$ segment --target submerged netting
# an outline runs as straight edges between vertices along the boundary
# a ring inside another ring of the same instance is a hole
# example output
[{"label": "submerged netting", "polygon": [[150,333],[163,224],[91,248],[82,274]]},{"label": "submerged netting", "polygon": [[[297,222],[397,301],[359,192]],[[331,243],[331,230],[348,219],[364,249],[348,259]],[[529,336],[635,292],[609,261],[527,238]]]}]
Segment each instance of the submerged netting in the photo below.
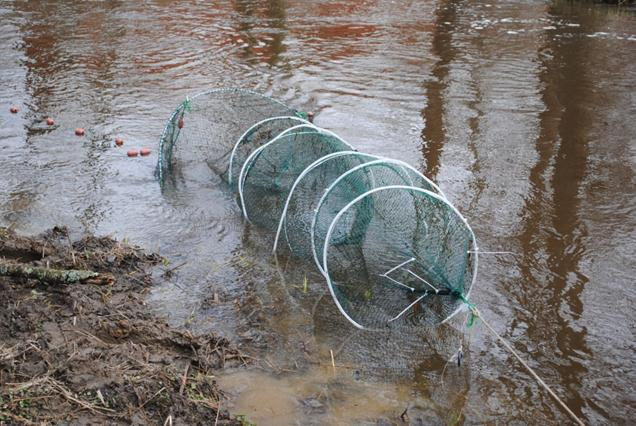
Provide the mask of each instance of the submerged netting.
[{"label": "submerged netting", "polygon": [[359,152],[335,134],[309,123],[304,114],[260,94],[239,89],[218,89],[195,96],[182,103],[172,115],[162,135],[157,173],[162,182],[176,165],[205,161],[213,171],[222,177],[236,193],[243,215],[251,222],[272,232],[274,251],[286,248],[295,256],[313,262],[326,279],[331,295],[342,314],[357,327],[372,329],[413,327],[444,323],[465,304],[477,271],[476,240],[468,224],[434,183],[406,163]]},{"label": "submerged netting", "polygon": [[457,298],[468,291],[466,284],[472,281],[473,270],[471,249],[474,239],[464,220],[441,196],[422,188],[400,185],[390,185],[375,188],[356,197],[339,211],[329,225],[321,251],[324,273],[333,296],[343,314],[360,327],[375,328],[385,325],[436,324],[443,322],[457,309]]}]

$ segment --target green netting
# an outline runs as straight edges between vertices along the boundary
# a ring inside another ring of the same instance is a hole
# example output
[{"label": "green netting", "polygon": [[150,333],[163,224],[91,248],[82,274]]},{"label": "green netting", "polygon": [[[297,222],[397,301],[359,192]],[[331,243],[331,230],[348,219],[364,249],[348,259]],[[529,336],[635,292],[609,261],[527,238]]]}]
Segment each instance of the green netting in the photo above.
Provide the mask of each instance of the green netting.
[{"label": "green netting", "polygon": [[341,312],[357,326],[366,328],[399,327],[438,324],[450,318],[463,304],[462,300],[470,291],[476,266],[472,252],[475,246],[474,235],[461,216],[443,197],[421,188],[393,185],[373,189],[357,197],[338,212],[328,229],[321,255],[325,274],[332,294]]},{"label": "green netting", "polygon": [[283,116],[295,116],[302,117],[303,113],[297,111],[276,100],[255,92],[243,89],[230,88],[232,89],[216,89],[201,93],[185,100],[172,114],[162,134],[159,145],[159,157],[157,167],[157,175],[161,183],[179,162],[184,167],[195,162],[206,162],[216,173],[223,174],[229,165],[229,157],[237,141],[251,126],[267,118]]},{"label": "green netting", "polygon": [[318,159],[335,152],[347,150],[351,150],[351,146],[335,135],[317,129],[304,126],[305,128],[281,134],[266,144],[252,152],[244,164],[239,179],[240,183],[239,190],[240,197],[245,217],[252,222],[273,231],[277,229],[287,197],[297,177],[312,163]]},{"label": "green netting", "polygon": [[240,172],[242,167],[250,153],[271,140],[283,132],[300,125],[311,125],[308,121],[300,117],[292,116],[284,116],[282,117],[274,117],[268,118],[255,124],[244,133],[235,144],[230,157],[226,180],[236,190],[238,189],[237,184]]},{"label": "green netting", "polygon": [[325,188],[342,175],[357,166],[366,162],[378,159],[379,157],[354,151],[342,151],[328,155],[317,160],[309,166],[300,174],[292,187],[286,201],[286,205],[281,215],[274,245],[274,252],[283,238],[292,252],[295,256],[312,259],[311,227],[317,206],[324,193]]},{"label": "green netting", "polygon": [[[314,260],[320,271],[324,270],[320,257],[324,246],[325,238],[329,226],[338,212],[356,197],[374,188],[391,185],[399,185],[416,186],[439,193],[443,197],[436,185],[406,163],[397,160],[387,159],[377,159],[357,166],[346,171],[334,180],[326,185],[326,189],[317,203],[310,228],[310,241]],[[365,216],[360,216],[349,226],[361,233],[364,229]],[[371,198],[363,201],[365,205],[371,202]],[[338,235],[333,235],[334,242],[338,240]],[[353,238],[353,234],[347,233],[347,238]]]}]

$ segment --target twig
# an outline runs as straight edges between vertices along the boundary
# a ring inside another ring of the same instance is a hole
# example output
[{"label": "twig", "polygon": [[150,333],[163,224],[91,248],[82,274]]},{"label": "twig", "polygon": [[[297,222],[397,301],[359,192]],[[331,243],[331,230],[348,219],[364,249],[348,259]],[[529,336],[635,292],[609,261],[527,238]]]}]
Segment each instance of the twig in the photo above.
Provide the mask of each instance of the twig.
[{"label": "twig", "polygon": [[179,392],[180,396],[181,394],[182,396],[186,385],[189,369],[190,369],[191,361],[188,361],[184,372],[182,378],[180,387]]},{"label": "twig", "polygon": [[177,269],[187,264],[189,262],[185,261],[184,262],[165,271],[164,270],[164,274],[168,275],[172,273]]},{"label": "twig", "polygon": [[76,265],[76,260],[74,252],[73,244],[70,236],[68,232],[67,231],[66,235],[69,245],[71,257],[72,259],[73,265]]},{"label": "twig", "polygon": [[22,278],[34,279],[51,284],[68,284],[80,282],[95,284],[112,284],[115,280],[113,276],[109,274],[101,274],[93,271],[69,269],[65,270],[23,265],[11,262],[0,261],[0,275]]},{"label": "twig", "polygon": [[11,412],[2,410],[1,412],[0,410],[0,417],[8,417],[12,419],[20,424],[31,425],[37,425],[38,423],[33,422],[25,418],[12,413]]},{"label": "twig", "polygon": [[150,398],[146,401],[139,407],[140,409],[142,408],[149,402],[157,396],[167,388],[163,387],[158,391]]},{"label": "twig", "polygon": [[117,413],[113,410],[105,407],[100,407],[86,402],[78,399],[72,396],[69,391],[55,381],[49,378],[48,381],[51,386],[55,389],[64,397],[70,401],[74,402],[79,405],[91,411],[96,412],[104,411],[110,413]]},{"label": "twig", "polygon": [[336,374],[336,368],[335,363],[333,350],[330,349],[331,361],[334,377]]},{"label": "twig", "polygon": [[221,408],[221,400],[219,399],[218,405],[217,407],[215,421],[214,426],[217,426],[218,421],[219,417],[219,415]]},{"label": "twig", "polygon": [[[79,334],[84,336],[85,337],[92,339],[101,344],[107,346],[117,346],[106,342],[94,335],[90,333],[83,330],[77,329],[70,329],[67,331],[71,331]],[[66,331],[68,330],[63,330]]]}]

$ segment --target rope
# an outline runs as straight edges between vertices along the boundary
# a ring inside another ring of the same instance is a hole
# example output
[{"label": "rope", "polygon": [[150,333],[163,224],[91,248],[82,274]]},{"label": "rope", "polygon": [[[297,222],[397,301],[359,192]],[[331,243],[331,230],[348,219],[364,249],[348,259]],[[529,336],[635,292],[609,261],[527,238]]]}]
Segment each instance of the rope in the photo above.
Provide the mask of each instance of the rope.
[{"label": "rope", "polygon": [[[461,295],[460,299],[466,303],[472,315],[481,319],[483,323],[486,327],[503,345],[522,365],[534,378],[570,416],[578,425],[585,426],[585,424],[555,393],[538,375],[519,355],[506,340],[504,340],[484,318],[479,310],[472,303],[468,302],[466,298]],[[470,322],[472,325],[472,318]]]}]

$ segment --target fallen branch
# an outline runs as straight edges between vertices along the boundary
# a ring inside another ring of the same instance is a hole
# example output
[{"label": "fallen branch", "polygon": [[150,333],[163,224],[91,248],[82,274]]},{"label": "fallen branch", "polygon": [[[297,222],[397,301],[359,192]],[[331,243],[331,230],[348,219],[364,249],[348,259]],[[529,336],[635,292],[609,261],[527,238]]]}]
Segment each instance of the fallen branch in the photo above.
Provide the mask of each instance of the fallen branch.
[{"label": "fallen branch", "polygon": [[0,276],[8,276],[22,278],[34,279],[51,284],[69,284],[79,282],[89,284],[108,285],[113,284],[115,280],[114,276],[107,274],[101,274],[93,271],[69,269],[67,270],[55,269],[18,264],[12,262],[0,261]]}]

